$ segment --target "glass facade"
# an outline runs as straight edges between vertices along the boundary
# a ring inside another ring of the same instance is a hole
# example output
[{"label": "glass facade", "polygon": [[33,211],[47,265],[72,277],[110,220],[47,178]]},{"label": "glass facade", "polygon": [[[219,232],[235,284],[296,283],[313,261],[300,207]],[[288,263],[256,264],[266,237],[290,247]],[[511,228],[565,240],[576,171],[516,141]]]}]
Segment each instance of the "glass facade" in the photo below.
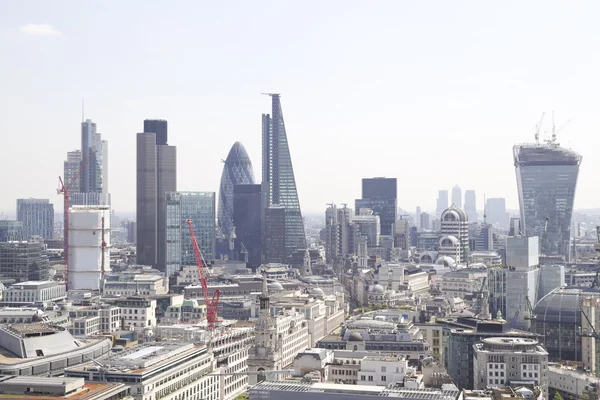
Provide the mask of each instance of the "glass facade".
[{"label": "glass facade", "polygon": [[28,240],[35,236],[39,236],[43,239],[52,239],[54,230],[54,210],[53,206],[48,199],[17,199],[17,220],[22,223],[23,233],[23,240]]},{"label": "glass facade", "polygon": [[225,237],[229,237],[233,230],[233,222],[234,204],[233,193],[235,185],[250,184],[254,184],[254,177],[252,165],[249,157],[243,145],[239,142],[235,142],[230,151],[225,161],[221,178],[219,195],[218,214],[218,221],[221,232]]},{"label": "glass facade", "polygon": [[261,261],[261,185],[255,184],[250,185],[235,185],[233,189],[233,221],[235,226],[236,232],[235,244],[234,248],[238,260],[243,260],[247,262],[251,268],[255,269],[260,265]]},{"label": "glass facade", "polygon": [[166,271],[169,276],[180,270],[182,266],[196,265],[195,257],[188,226],[186,221],[191,218],[200,250],[206,263],[215,260],[215,232],[216,228],[215,207],[215,192],[166,192]]},{"label": "glass facade", "polygon": [[263,135],[263,194],[266,198],[266,204],[262,204],[264,209],[272,205],[278,205],[285,208],[285,250],[287,257],[297,250],[306,248],[306,238],[290,153],[280,100],[279,94],[271,94],[272,102],[272,115],[264,114],[262,119],[263,123],[262,131]]},{"label": "glass facade", "polygon": [[581,318],[580,305],[583,298],[591,297],[596,298],[600,296],[596,289],[579,289],[558,288],[549,293],[540,300],[535,307],[536,321],[536,331],[541,337],[541,341],[548,352],[550,360],[567,360],[582,361],[581,337],[578,335],[581,328]]},{"label": "glass facade", "polygon": [[514,146],[514,158],[516,170],[522,225],[526,235],[540,237],[542,255],[556,255],[568,257],[569,251],[571,219],[581,156],[573,151],[559,147],[556,143],[552,142],[547,144],[520,145]]},{"label": "glass facade", "polygon": [[397,178],[366,178],[362,180],[362,199],[355,200],[355,211],[358,216],[360,212],[360,208],[369,208],[373,210],[374,214],[379,215],[380,219],[381,235],[393,235],[393,229],[397,214]]}]

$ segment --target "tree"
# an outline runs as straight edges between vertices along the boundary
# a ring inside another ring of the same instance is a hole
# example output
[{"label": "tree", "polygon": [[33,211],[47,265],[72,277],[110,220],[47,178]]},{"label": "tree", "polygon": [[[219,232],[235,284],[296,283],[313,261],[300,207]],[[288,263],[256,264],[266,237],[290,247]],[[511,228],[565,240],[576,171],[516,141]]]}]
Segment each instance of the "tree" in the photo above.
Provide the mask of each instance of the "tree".
[{"label": "tree", "polygon": [[556,392],[553,398],[553,400],[563,400],[563,399],[562,395],[558,392]]}]

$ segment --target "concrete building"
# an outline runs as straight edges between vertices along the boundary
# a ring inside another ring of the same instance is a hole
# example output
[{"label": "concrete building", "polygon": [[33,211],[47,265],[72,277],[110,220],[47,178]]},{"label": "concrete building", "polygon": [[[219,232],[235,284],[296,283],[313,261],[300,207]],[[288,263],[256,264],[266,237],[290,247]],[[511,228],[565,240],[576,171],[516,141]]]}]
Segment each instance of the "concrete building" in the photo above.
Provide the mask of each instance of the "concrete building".
[{"label": "concrete building", "polygon": [[105,276],[103,283],[103,294],[110,296],[152,296],[166,294],[168,293],[168,282],[163,275],[149,274],[113,274]]},{"label": "concrete building", "polygon": [[84,378],[89,382],[114,382],[123,383],[128,386],[130,395],[134,400],[153,399],[158,398],[168,400],[200,398],[210,400],[218,400],[220,396],[220,380],[218,376],[212,375],[216,368],[216,361],[205,345],[198,345],[182,343],[155,342],[148,342],[113,354],[109,357],[102,360],[103,368],[92,362],[65,370],[65,376],[69,378]]},{"label": "concrete building", "polygon": [[99,304],[100,305],[71,307],[69,310],[69,318],[74,322],[68,330],[75,336],[85,336],[101,334],[108,334],[121,329],[122,325],[123,312],[121,308],[109,305]]},{"label": "concrete building", "polygon": [[375,247],[379,246],[380,240],[380,234],[381,230],[380,225],[380,217],[374,214],[372,209],[364,208],[357,211],[357,215],[353,216],[352,222],[357,228],[357,234],[367,238],[367,247]]},{"label": "concrete building", "polygon": [[18,199],[16,212],[17,220],[21,222],[23,227],[23,239],[28,240],[38,236],[44,239],[52,239],[54,231],[54,210],[53,206],[48,199]]},{"label": "concrete building", "polygon": [[599,396],[600,382],[600,378],[588,373],[576,370],[576,369],[558,364],[550,364],[548,367],[548,386],[550,392],[559,392],[564,399],[587,400],[597,400]]},{"label": "concrete building", "polygon": [[[263,286],[262,293],[259,298],[260,304],[260,315],[256,324],[255,333],[256,342],[249,352],[248,364],[249,371],[281,370],[287,369],[291,366],[296,355],[301,351],[307,348],[309,344],[308,324],[303,314],[289,310],[280,315],[272,316],[266,278],[263,278]],[[250,376],[250,384],[252,385],[267,378],[264,374]]]},{"label": "concrete building", "polygon": [[63,182],[66,188],[71,190],[74,192],[79,192],[80,188],[80,178],[76,177],[81,167],[81,159],[82,155],[81,150],[74,150],[67,153],[67,158],[64,162]]},{"label": "concrete building", "polygon": [[42,377],[36,377],[35,381],[28,377],[23,377],[7,376],[0,379],[0,392],[7,398],[17,398],[23,400],[56,399],[70,399],[77,400],[85,398],[85,400],[109,400],[127,397],[127,388],[124,384],[118,383],[105,383],[101,384],[85,383],[84,378]]},{"label": "concrete building", "polygon": [[99,290],[103,273],[110,273],[110,261],[109,252],[111,240],[111,229],[110,206],[73,206],[69,212],[69,279],[68,286],[69,290],[90,289]]},{"label": "concrete building", "polygon": [[504,337],[484,338],[482,342],[474,345],[474,389],[484,389],[488,387],[501,387],[507,385],[531,385],[541,387],[544,398],[548,397],[548,353],[535,339]]},{"label": "concrete building", "polygon": [[0,243],[0,277],[7,279],[14,279],[15,282],[34,281],[41,281],[50,279],[50,264],[46,252],[44,243],[38,238],[29,241],[17,242],[6,242]]},{"label": "concrete building", "polygon": [[509,220],[510,216],[506,211],[506,200],[503,198],[488,198],[485,205],[485,209],[487,220],[488,222],[501,228],[505,227],[509,224]]},{"label": "concrete building", "polygon": [[443,211],[441,215],[441,237],[439,241],[439,255],[451,257],[458,263],[466,263],[469,252],[469,239],[468,218],[466,213],[461,209],[452,204],[449,208]]},{"label": "concrete building", "polygon": [[2,363],[0,363],[0,375],[49,376],[55,376],[62,375],[65,368],[87,362],[90,357],[94,359],[110,353],[111,343],[107,338],[95,338],[75,339],[66,329],[43,322],[36,323],[16,323],[0,326],[0,346],[2,350]]},{"label": "concrete building", "polygon": [[440,289],[444,295],[450,298],[456,297],[464,299],[470,298],[481,289],[483,280],[487,278],[487,271],[478,269],[465,268],[454,271],[448,272],[441,277]]},{"label": "concrete building", "polygon": [[278,400],[283,398],[293,400],[349,400],[387,397],[404,399],[453,400],[459,399],[460,392],[454,385],[450,384],[445,385],[440,389],[414,388],[389,388],[381,386],[351,385],[321,382],[315,383],[286,381],[274,382],[269,381],[260,383],[250,389],[250,400]]},{"label": "concrete building", "polygon": [[15,284],[4,290],[2,300],[0,304],[4,306],[16,307],[26,305],[34,305],[45,306],[66,299],[66,288],[64,284],[53,281],[29,281]]},{"label": "concrete building", "polygon": [[168,145],[167,121],[161,120],[144,120],[144,133],[137,133],[137,198],[136,209],[137,237],[137,263],[141,265],[150,265],[164,272],[166,268],[166,193],[176,191],[176,147]]},{"label": "concrete building", "polygon": [[162,322],[166,324],[193,323],[197,323],[205,319],[206,319],[206,305],[200,305],[197,300],[184,300],[182,303],[169,306],[166,311]]},{"label": "concrete building", "polygon": [[156,299],[132,296],[125,299],[120,299],[111,301],[113,304],[121,309],[121,313],[122,325],[124,329],[136,330],[141,328],[154,327],[157,325],[156,314],[157,303]]}]

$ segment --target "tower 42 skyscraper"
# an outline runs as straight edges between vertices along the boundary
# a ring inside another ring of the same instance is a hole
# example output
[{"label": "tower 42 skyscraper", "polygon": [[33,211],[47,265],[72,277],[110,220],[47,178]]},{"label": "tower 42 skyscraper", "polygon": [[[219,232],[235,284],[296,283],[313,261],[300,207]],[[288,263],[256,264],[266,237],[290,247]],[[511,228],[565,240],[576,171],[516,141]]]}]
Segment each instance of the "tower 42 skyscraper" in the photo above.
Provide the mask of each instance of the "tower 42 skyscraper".
[{"label": "tower 42 skyscraper", "polygon": [[541,243],[541,255],[558,255],[567,257],[569,252],[570,230],[574,199],[581,157],[577,152],[560,147],[554,138],[543,145],[539,143],[518,145],[513,148],[518,188],[521,219],[526,236],[539,236]]},{"label": "tower 42 skyscraper", "polygon": [[300,206],[286,132],[279,94],[270,94],[272,101],[272,114],[262,114],[262,159],[263,211],[263,226],[265,221],[266,211],[271,205],[277,205],[285,208],[285,257],[289,256],[296,250],[306,248],[306,239]]}]

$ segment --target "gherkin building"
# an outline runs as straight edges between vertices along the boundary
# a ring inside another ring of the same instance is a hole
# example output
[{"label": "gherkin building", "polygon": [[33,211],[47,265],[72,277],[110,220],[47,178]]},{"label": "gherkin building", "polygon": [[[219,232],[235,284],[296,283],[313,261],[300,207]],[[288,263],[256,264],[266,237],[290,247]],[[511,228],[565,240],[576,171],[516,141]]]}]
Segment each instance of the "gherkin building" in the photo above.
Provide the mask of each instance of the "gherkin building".
[{"label": "gherkin building", "polygon": [[218,224],[220,232],[226,237],[229,238],[233,230],[233,193],[234,185],[245,184],[254,184],[254,175],[251,161],[243,145],[239,142],[235,142],[225,160],[220,184],[218,208]]}]

